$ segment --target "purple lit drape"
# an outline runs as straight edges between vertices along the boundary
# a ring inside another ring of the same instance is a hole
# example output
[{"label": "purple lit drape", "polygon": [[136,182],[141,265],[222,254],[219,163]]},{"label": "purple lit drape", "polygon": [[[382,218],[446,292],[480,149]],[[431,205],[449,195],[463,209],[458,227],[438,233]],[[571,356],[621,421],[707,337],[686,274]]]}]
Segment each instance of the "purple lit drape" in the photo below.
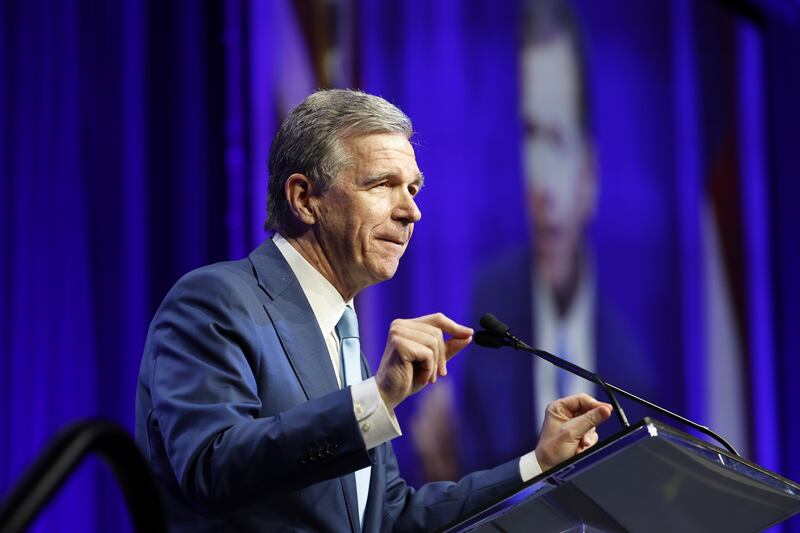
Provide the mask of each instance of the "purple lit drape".
[{"label": "purple lit drape", "polygon": [[[20,3],[15,10],[4,8],[3,109],[3,215],[5,230],[3,237],[4,275],[0,292],[3,296],[3,358],[2,457],[0,461],[3,485],[15,477],[55,429],[68,420],[98,411],[99,367],[95,364],[98,344],[93,316],[90,235],[86,186],[80,178],[80,146],[77,133],[80,128],[81,96],[79,72],[74,67],[79,61],[79,22],[76,7],[68,3],[59,4],[44,18],[34,3]],[[79,526],[90,526],[99,511],[98,493],[90,472],[84,470],[71,482],[72,491],[89,495],[85,505],[73,510],[72,519]],[[43,527],[54,529],[61,515],[67,514],[70,505],[62,499],[53,507],[53,515],[43,518]],[[36,24],[38,32],[8,30]]]},{"label": "purple lit drape", "polygon": [[[104,416],[132,429],[135,382],[148,321],[167,289],[181,274],[201,264],[243,255],[262,238],[267,145],[282,113],[317,85],[296,13],[299,3],[288,0],[216,2],[133,0],[114,2],[15,0],[0,6],[0,449],[0,498],[56,430],[77,417]],[[487,0],[407,1],[354,1],[358,85],[401,106],[415,122],[418,160],[427,182],[419,204],[424,215],[395,280],[365,291],[358,304],[365,352],[376,366],[390,320],[441,310],[459,320],[468,320],[471,279],[482,257],[527,239],[520,163],[516,68],[518,3]],[[664,399],[671,407],[703,420],[705,414],[699,226],[705,132],[702,124],[697,25],[691,1],[677,0],[653,2],[584,0],[574,2],[586,29],[600,166],[601,208],[592,231],[604,286],[615,292],[646,352],[665,373]],[[763,196],[749,197],[747,248],[756,251],[750,282],[757,378],[758,406],[771,403],[776,411],[747,413],[764,420],[756,457],[791,479],[800,479],[800,460],[791,443],[800,442],[800,415],[793,407],[800,366],[800,280],[798,153],[795,132],[800,119],[799,17],[787,6],[777,22],[767,8],[758,34],[747,34],[741,51],[740,114],[764,128],[764,150],[750,156],[771,158],[741,176],[743,188]],[[35,531],[109,531],[129,528],[119,493],[104,467],[90,460],[38,520]],[[407,435],[395,443],[406,477],[417,483],[421,477]],[[413,398],[398,413],[404,428],[417,403]],[[749,84],[760,68],[767,73],[761,86]],[[763,108],[745,94],[759,90]],[[460,379],[456,360],[450,379]]]},{"label": "purple lit drape", "polygon": [[[196,2],[150,5],[137,0],[105,3],[82,2],[8,1],[0,8],[2,121],[0,217],[2,221],[0,332],[0,494],[5,491],[57,430],[71,420],[99,416],[113,419],[132,431],[134,394],[143,339],[152,312],[167,288],[187,269],[224,256],[224,206],[215,195],[223,185],[220,158],[208,145],[221,145],[222,106],[210,105],[209,95],[218,85],[208,69],[218,66],[208,44],[215,18]],[[129,527],[119,493],[106,468],[91,460],[70,481],[36,524],[35,531],[106,531]]]},{"label": "purple lit drape", "polygon": [[[800,115],[800,54],[797,54],[800,17],[796,11],[793,17],[787,17],[773,24],[770,31],[764,35],[763,45],[767,52],[762,68],[766,68],[764,100],[768,123],[771,127],[767,136],[774,187],[768,203],[772,208],[771,219],[773,225],[768,234],[773,244],[772,266],[774,347],[776,372],[774,398],[778,428],[779,456],[777,460],[782,474],[794,480],[800,479],[800,456],[796,443],[800,442],[800,420],[796,411],[798,378],[800,374],[800,279],[800,248],[797,244],[797,231],[800,226],[800,211],[797,207],[800,196],[800,152],[795,141]],[[800,518],[796,518],[783,531],[800,532]]]}]

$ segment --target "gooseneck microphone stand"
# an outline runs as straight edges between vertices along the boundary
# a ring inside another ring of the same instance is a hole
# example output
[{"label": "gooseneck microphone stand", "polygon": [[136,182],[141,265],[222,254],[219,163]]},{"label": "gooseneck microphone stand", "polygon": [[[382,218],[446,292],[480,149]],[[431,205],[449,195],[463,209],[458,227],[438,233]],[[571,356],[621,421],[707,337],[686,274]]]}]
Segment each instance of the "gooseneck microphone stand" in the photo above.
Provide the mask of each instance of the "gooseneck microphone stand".
[{"label": "gooseneck microphone stand", "polygon": [[722,437],[707,427],[692,421],[682,416],[607,382],[596,373],[587,370],[546,351],[534,348],[519,339],[509,331],[509,327],[502,322],[493,315],[486,313],[480,320],[480,324],[485,330],[475,333],[475,342],[479,345],[490,348],[497,348],[505,346],[530,353],[547,361],[560,368],[583,378],[600,386],[608,397],[620,422],[623,427],[630,427],[628,420],[614,393],[618,394],[658,412],[700,432],[714,439],[736,456],[741,457],[737,450]]}]

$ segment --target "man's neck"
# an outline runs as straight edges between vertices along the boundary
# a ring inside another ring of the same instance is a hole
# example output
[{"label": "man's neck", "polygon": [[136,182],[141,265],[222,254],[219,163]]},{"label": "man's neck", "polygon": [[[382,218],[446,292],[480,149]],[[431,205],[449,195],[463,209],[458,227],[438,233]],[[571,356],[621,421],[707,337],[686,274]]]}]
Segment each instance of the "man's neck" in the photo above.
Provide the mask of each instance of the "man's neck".
[{"label": "man's neck", "polygon": [[319,241],[314,233],[310,228],[302,232],[289,232],[282,230],[279,231],[280,235],[315,269],[333,285],[340,294],[345,302],[352,300],[357,291],[348,289],[346,284],[337,274]]}]

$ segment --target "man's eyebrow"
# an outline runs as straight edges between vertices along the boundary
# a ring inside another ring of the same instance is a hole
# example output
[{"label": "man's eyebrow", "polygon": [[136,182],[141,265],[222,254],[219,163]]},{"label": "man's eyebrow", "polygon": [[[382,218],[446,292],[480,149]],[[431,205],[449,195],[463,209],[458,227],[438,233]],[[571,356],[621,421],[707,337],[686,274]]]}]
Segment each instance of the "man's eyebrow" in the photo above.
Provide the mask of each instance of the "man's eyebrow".
[{"label": "man's eyebrow", "polygon": [[[377,174],[365,177],[362,183],[363,186],[369,186],[379,182],[383,181],[392,177],[396,175],[396,172],[388,171]],[[416,177],[416,179],[412,183],[420,188],[424,185],[425,178],[423,174],[419,172]]]},{"label": "man's eyebrow", "polygon": [[393,176],[395,174],[392,172],[387,172],[389,171],[381,173],[367,176],[363,179],[363,185],[371,185],[378,182],[383,181]]}]

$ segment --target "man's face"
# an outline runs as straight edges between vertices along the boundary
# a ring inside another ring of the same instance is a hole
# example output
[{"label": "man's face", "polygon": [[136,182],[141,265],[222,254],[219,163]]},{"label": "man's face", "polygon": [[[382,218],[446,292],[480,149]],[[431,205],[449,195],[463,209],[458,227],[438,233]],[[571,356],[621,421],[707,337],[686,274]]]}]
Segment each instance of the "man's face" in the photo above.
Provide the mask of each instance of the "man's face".
[{"label": "man's face", "polygon": [[585,140],[580,126],[577,66],[571,44],[566,38],[557,38],[549,42],[529,47],[524,51],[522,60],[523,88],[523,110],[526,128],[524,150],[526,180],[534,233],[536,256],[540,273],[552,288],[561,288],[574,275],[585,226],[594,208],[595,188],[593,163],[590,149]]},{"label": "man's face", "polygon": [[318,208],[319,222],[316,227],[318,238],[337,277],[354,294],[365,287],[392,277],[413,233],[414,224],[422,217],[414,199],[422,185],[422,176],[417,165],[413,148],[405,136],[398,134],[376,134],[350,138],[345,141],[343,148],[350,157],[350,164],[341,173],[336,183],[319,197]]}]

